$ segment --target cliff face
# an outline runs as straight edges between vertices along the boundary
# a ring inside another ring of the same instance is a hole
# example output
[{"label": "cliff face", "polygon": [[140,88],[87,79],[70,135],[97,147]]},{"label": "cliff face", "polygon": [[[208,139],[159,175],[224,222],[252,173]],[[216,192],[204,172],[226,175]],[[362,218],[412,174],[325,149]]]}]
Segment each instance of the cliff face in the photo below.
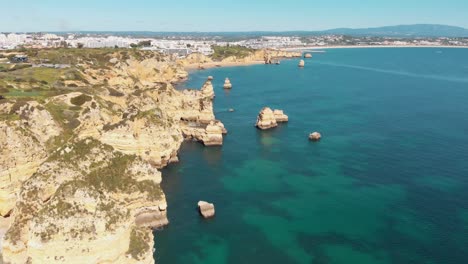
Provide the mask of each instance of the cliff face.
[{"label": "cliff face", "polygon": [[47,156],[46,143],[52,138],[60,134],[62,130],[52,117],[49,112],[36,102],[20,102],[4,103],[0,105],[0,115],[4,118],[0,123],[0,214],[4,216],[9,214],[15,203],[17,194],[22,182],[32,175],[37,169]]},{"label": "cliff face", "polygon": [[222,56],[216,61],[209,57],[202,54],[196,53],[188,55],[185,59],[180,60],[179,64],[185,67],[193,67],[203,68],[204,66],[217,65],[221,65],[224,63],[228,64],[233,63],[240,63],[242,64],[246,63],[259,62],[264,62],[270,64],[273,60],[277,60],[283,58],[295,58],[302,57],[302,52],[295,52],[279,50],[269,49],[264,49],[262,50],[247,51],[241,56]]},{"label": "cliff face", "polygon": [[259,61],[265,61],[265,62],[273,60],[271,59],[288,58],[293,58],[300,57],[303,55],[299,52],[294,52],[278,50],[268,49],[264,49],[262,50],[258,50],[253,52],[249,55],[245,57],[241,58],[239,58],[234,56],[228,57],[222,60],[224,62],[240,62],[245,63]]},{"label": "cliff face", "polygon": [[207,145],[220,145],[225,131],[221,122],[215,120],[212,101],[214,94],[210,79],[200,90],[177,91],[170,84],[187,76],[180,63],[160,55],[150,54],[128,54],[121,52],[112,52],[92,59],[89,54],[78,61],[76,68],[81,80],[68,89],[62,89],[53,95],[39,98],[8,98],[0,103],[0,213],[10,218],[12,222],[2,244],[3,258],[6,263],[152,263],[153,235],[150,228],[167,224],[165,196],[160,187],[161,174],[157,169],[177,160],[177,153],[184,138],[197,140]]}]

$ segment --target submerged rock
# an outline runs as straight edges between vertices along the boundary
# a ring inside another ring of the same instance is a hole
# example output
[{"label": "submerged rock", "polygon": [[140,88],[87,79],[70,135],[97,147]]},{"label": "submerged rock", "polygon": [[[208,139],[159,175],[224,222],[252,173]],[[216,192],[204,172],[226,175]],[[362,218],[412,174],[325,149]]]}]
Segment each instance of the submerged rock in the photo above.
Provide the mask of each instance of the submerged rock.
[{"label": "submerged rock", "polygon": [[224,89],[231,89],[232,87],[232,85],[229,79],[230,78],[226,78],[225,80],[224,87],[223,85]]},{"label": "submerged rock", "polygon": [[313,141],[319,141],[321,138],[321,134],[318,132],[314,132],[309,135],[309,139]]},{"label": "submerged rock", "polygon": [[215,214],[215,209],[214,204],[203,201],[199,201],[198,204],[198,208],[201,215],[205,218],[210,218],[214,216]]}]

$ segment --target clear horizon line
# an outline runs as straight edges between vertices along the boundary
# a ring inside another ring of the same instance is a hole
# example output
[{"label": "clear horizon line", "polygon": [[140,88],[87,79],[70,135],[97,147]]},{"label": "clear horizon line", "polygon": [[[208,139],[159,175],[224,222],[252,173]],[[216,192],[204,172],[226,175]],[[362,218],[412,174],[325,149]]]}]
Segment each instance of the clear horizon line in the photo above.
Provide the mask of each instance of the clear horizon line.
[{"label": "clear horizon line", "polygon": [[438,26],[443,26],[454,27],[466,30],[468,29],[462,26],[451,25],[445,24],[437,24],[419,23],[417,24],[399,24],[383,26],[363,27],[339,27],[324,29],[295,29],[275,31],[276,30],[254,30],[250,31],[246,30],[222,31],[218,30],[212,31],[196,31],[174,30],[164,30],[160,31],[156,30],[94,30],[57,30],[25,31],[0,31],[2,33],[64,33],[87,32],[113,32],[117,33],[122,32],[133,32],[137,33],[141,32],[160,33],[254,33],[258,32],[259,33],[264,32],[277,33],[300,32],[323,32],[332,30],[343,29],[351,30],[368,29],[372,29],[388,27],[409,26],[419,26],[423,25]]}]

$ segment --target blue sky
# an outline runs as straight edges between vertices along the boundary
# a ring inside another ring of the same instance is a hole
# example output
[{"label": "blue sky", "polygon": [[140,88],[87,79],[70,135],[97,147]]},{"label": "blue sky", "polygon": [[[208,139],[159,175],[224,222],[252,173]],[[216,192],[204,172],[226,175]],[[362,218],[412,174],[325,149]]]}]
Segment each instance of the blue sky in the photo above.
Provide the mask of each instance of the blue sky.
[{"label": "blue sky", "polygon": [[125,31],[141,30],[154,31],[243,31],[266,30],[274,31],[297,30],[318,30],[342,27],[368,27],[403,24],[428,23],[453,25],[468,28],[468,0],[390,0],[384,1],[376,0],[234,0],[79,0],[0,0],[0,32],[96,30]]}]

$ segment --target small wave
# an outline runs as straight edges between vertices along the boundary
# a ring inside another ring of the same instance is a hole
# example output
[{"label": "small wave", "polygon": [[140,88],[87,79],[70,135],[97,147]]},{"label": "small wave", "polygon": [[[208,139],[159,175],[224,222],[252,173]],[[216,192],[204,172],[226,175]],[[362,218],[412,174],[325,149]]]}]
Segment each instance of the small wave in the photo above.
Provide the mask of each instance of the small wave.
[{"label": "small wave", "polygon": [[403,71],[399,71],[383,69],[367,67],[363,66],[346,64],[333,63],[323,62],[314,62],[314,63],[323,65],[327,65],[331,66],[348,68],[361,70],[368,71],[383,73],[397,75],[410,77],[430,79],[442,81],[445,81],[461,83],[468,83],[468,79],[466,78],[451,77],[436,75],[419,74]]}]

